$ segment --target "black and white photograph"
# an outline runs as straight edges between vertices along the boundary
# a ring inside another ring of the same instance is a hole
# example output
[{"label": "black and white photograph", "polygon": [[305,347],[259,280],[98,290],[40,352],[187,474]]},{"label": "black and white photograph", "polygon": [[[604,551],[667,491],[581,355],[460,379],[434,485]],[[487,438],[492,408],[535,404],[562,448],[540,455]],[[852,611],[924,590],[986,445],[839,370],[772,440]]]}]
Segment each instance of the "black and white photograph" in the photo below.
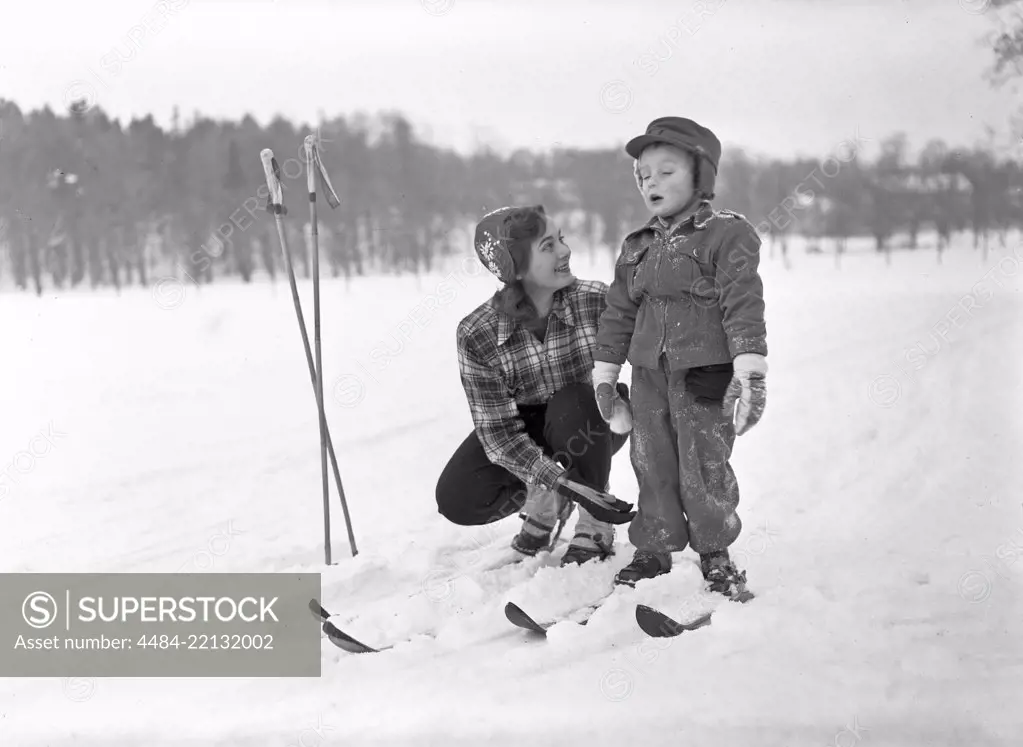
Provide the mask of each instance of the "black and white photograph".
[{"label": "black and white photograph", "polygon": [[1023,738],[1023,260],[1023,0],[99,0],[39,0],[3,8],[0,71],[0,744],[4,747],[669,747],[1020,747]]}]

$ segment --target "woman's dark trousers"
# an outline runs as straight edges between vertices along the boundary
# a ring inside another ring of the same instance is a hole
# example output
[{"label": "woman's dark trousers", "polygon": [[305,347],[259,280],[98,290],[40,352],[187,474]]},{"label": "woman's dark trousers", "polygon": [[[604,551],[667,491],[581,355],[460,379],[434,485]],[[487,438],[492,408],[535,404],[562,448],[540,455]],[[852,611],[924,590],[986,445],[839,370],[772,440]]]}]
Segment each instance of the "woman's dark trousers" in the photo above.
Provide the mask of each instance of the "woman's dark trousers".
[{"label": "woman's dark trousers", "polygon": [[[628,438],[628,434],[614,434],[600,416],[591,384],[580,383],[567,386],[553,395],[546,405],[518,407],[526,433],[545,453],[566,468],[569,478],[600,491],[606,490],[610,473],[612,455],[620,450]],[[474,430],[458,448],[441,474],[436,489],[438,512],[455,524],[467,526],[488,524],[513,515],[523,507],[527,496],[527,486],[507,470],[490,462]],[[628,401],[628,388],[620,383],[617,388],[622,397]]]}]

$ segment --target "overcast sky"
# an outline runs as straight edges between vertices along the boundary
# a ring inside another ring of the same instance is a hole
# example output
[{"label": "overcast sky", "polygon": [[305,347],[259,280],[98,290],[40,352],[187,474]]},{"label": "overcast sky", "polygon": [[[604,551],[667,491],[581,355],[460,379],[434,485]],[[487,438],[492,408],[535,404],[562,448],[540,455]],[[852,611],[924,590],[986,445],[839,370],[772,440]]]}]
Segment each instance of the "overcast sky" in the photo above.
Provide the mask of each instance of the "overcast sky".
[{"label": "overcast sky", "polygon": [[767,155],[823,155],[853,136],[875,141],[901,129],[916,149],[933,136],[969,146],[984,138],[987,123],[1007,137],[1010,112],[1020,105],[1019,90],[991,88],[982,76],[992,57],[980,40],[994,25],[975,12],[986,0],[642,0],[636,3],[605,0],[144,0],[98,0],[92,3],[19,0],[4,7],[0,48],[0,94],[27,110],[47,104],[59,109],[74,95],[85,95],[122,121],[149,113],[165,125],[177,103],[186,122],[195,110],[212,117],[238,119],[248,112],[263,124],[276,113],[312,124],[325,115],[402,110],[426,140],[466,151],[481,140],[501,147],[612,146],[641,131],[652,118],[670,114],[692,117],[713,128],[725,142]]}]

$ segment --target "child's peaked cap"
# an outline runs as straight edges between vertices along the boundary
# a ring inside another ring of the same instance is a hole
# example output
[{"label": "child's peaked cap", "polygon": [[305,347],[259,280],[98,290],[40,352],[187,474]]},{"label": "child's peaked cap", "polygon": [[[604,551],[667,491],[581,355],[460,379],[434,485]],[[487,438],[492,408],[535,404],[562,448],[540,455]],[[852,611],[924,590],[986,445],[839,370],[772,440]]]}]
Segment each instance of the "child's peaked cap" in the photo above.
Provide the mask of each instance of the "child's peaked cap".
[{"label": "child's peaked cap", "polygon": [[633,158],[638,160],[643,150],[650,145],[659,144],[668,144],[685,150],[702,159],[710,165],[710,169],[698,168],[699,182],[695,188],[707,195],[713,195],[718,165],[722,151],[720,141],[711,130],[689,119],[678,117],[663,117],[654,120],[649,124],[645,133],[630,140],[625,147],[626,152]]}]

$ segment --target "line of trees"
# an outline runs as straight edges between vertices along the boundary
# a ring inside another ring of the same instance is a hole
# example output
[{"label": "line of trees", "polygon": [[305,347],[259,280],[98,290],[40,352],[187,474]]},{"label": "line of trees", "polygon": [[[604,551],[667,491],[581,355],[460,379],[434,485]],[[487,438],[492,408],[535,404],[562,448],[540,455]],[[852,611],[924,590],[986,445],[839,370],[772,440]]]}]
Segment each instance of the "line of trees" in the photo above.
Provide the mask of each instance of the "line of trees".
[{"label": "line of trees", "polygon": [[[11,102],[0,102],[0,283],[41,293],[44,287],[147,285],[155,275],[175,274],[204,284],[226,274],[249,282],[258,274],[276,275],[282,269],[275,226],[265,213],[266,187],[258,152],[271,146],[282,168],[291,219],[289,247],[306,247],[308,234],[302,140],[314,133],[342,202],[337,211],[321,210],[320,242],[327,273],[349,276],[382,271],[419,273],[429,271],[438,257],[462,250],[455,231],[496,206],[518,202],[541,202],[552,212],[570,217],[573,231],[588,245],[616,253],[624,234],[647,218],[633,178],[631,159],[619,148],[602,150],[556,149],[546,153],[519,151],[506,158],[486,150],[467,157],[417,141],[411,124],[400,115],[326,121],[315,131],[278,118],[264,128],[248,117],[237,123],[197,118],[186,128],[161,129],[150,117],[121,126],[98,109],[73,108],[65,117],[46,109],[25,115]],[[955,148],[933,140],[911,161],[906,138],[898,133],[885,140],[873,161],[864,160],[856,142],[848,141],[822,159],[772,160],[754,159],[739,149],[726,149],[719,174],[716,204],[744,213],[785,256],[790,235],[810,236],[811,251],[843,251],[850,236],[872,236],[878,251],[890,250],[894,236],[904,234],[914,249],[920,232],[933,229],[943,250],[953,232],[971,229],[977,244],[986,250],[990,236],[1023,227],[1023,167],[986,147]],[[309,276],[309,252],[295,251],[299,272]]]},{"label": "line of trees", "polygon": [[[536,201],[570,220],[573,232],[589,246],[615,253],[625,233],[646,219],[628,156],[619,148],[600,150],[557,149],[544,153],[519,151],[506,158],[487,150],[467,157],[420,142],[403,116],[329,120],[314,131],[279,118],[263,128],[248,116],[238,123],[197,118],[185,128],[162,129],[149,117],[122,126],[99,110],[73,107],[65,117],[46,109],[25,115],[13,103],[0,101],[0,284],[40,292],[47,287],[146,285],[167,273],[208,284],[220,276],[237,276],[247,283],[258,275],[276,276],[282,266],[275,225],[265,212],[266,184],[258,153],[270,146],[282,167],[288,210],[289,247],[306,247],[308,234],[302,140],[314,133],[342,202],[336,211],[321,209],[320,243],[327,274],[351,276],[372,272],[428,272],[438,257],[465,250],[462,228],[498,205]],[[912,247],[921,231],[935,230],[941,249],[953,232],[969,229],[984,248],[990,236],[1023,227],[1023,167],[985,147],[954,148],[934,140],[911,160],[904,135],[886,138],[874,160],[864,160],[856,142],[843,143],[822,160],[758,160],[736,148],[725,150],[718,181],[718,204],[745,214],[783,255],[790,235],[810,236],[811,250],[842,250],[850,236],[872,236],[879,251],[890,249],[895,235],[906,234]],[[309,276],[309,252],[295,251],[298,272]]]}]

